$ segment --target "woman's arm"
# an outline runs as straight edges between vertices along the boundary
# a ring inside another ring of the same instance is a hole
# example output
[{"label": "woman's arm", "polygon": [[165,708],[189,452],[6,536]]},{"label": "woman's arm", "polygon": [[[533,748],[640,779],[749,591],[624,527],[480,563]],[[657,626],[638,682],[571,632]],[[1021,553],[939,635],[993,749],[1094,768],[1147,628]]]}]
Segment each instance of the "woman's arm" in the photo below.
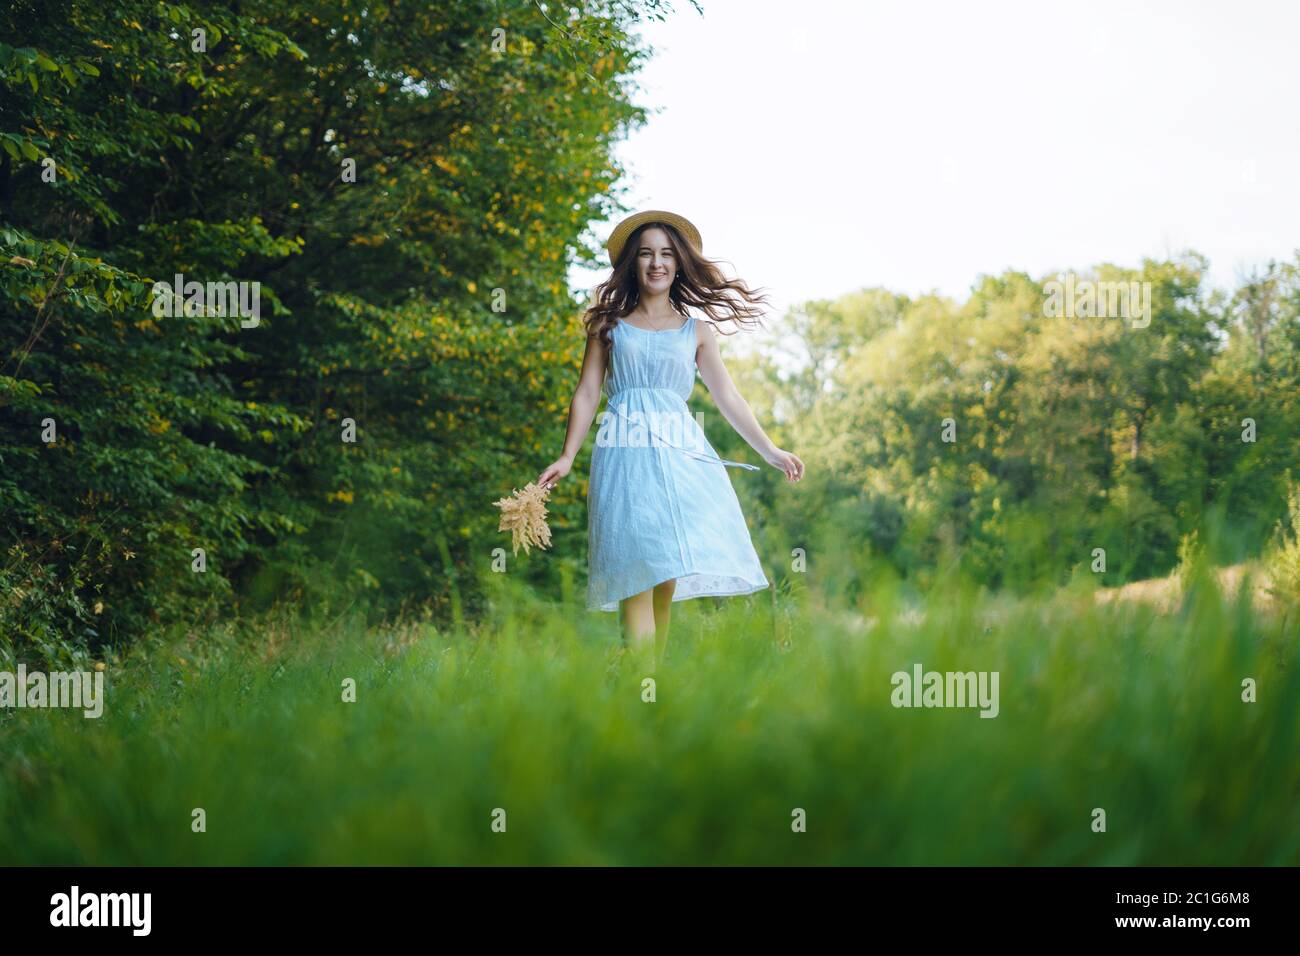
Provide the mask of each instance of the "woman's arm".
[{"label": "woman's arm", "polygon": [[701,377],[722,414],[742,438],[771,465],[784,472],[790,481],[797,481],[803,477],[804,464],[798,457],[777,447],[766,434],[757,421],[750,407],[734,384],[722,360],[717,342],[717,334],[711,323],[700,321],[696,326],[703,326],[702,342],[698,343],[696,361]]},{"label": "woman's arm", "polygon": [[599,337],[589,335],[579,380],[570,403],[566,436],[561,456],[538,476],[537,484],[544,487],[553,485],[568,474],[592,424],[599,402],[606,366],[606,347]]}]

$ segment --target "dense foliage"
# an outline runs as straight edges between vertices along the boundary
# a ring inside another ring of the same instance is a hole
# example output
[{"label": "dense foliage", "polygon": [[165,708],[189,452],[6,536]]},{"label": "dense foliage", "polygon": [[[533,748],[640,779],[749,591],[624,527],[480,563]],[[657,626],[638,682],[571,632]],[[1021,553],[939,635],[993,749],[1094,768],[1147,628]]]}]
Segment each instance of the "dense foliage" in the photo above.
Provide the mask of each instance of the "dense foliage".
[{"label": "dense foliage", "polygon": [[[568,3],[566,23],[530,2],[385,3],[330,0],[286,3],[17,2],[0,11],[0,519],[5,538],[0,556],[0,654],[78,655],[170,620],[212,617],[235,605],[348,601],[383,611],[416,600],[448,614],[458,592],[472,605],[474,573],[498,544],[490,501],[529,479],[563,436],[562,395],[583,341],[565,275],[574,258],[595,256],[583,231],[617,211],[611,144],[644,116],[630,101],[629,78],[644,55],[630,31],[638,17],[663,15],[659,1]],[[213,304],[157,315],[153,282],[196,282],[258,284],[258,316]],[[579,485],[553,503],[558,523],[582,521]],[[554,582],[566,565],[559,561],[533,565]]]},{"label": "dense foliage", "polygon": [[809,473],[798,495],[782,494],[779,476],[765,476],[758,523],[764,525],[770,559],[786,567],[796,546],[822,557],[817,578],[859,591],[862,543],[885,570],[925,579],[949,561],[979,582],[994,586],[1056,586],[1077,572],[1106,584],[1161,575],[1178,563],[1180,546],[1197,537],[1214,550],[1210,558],[1225,563],[1272,551],[1287,514],[1288,486],[1300,476],[1300,261],[1263,266],[1231,295],[1205,289],[1205,260],[1190,254],[1176,261],[1148,261],[1134,271],[1106,265],[1078,276],[1077,281],[1150,283],[1148,319],[1050,314],[1050,276],[1037,280],[1018,272],[982,279],[962,304],[931,295],[914,299],[877,289],[801,306],[783,327],[782,349],[748,366],[745,388],[761,417],[780,419],[780,442],[805,454]]}]

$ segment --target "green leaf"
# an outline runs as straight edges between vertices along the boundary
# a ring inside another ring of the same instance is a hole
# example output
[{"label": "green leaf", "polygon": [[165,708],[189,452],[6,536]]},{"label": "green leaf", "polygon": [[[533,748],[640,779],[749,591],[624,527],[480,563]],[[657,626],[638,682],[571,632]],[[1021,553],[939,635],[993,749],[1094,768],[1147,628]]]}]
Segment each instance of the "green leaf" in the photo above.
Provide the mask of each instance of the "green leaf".
[{"label": "green leaf", "polygon": [[0,143],[11,158],[16,160],[20,158],[20,153],[18,148],[10,138],[0,139]]},{"label": "green leaf", "polygon": [[35,161],[40,158],[40,151],[29,141],[25,140],[21,142],[20,148],[23,156],[30,160]]},{"label": "green leaf", "polygon": [[82,60],[77,63],[78,69],[91,76],[99,76],[100,72],[96,66],[87,61]]}]

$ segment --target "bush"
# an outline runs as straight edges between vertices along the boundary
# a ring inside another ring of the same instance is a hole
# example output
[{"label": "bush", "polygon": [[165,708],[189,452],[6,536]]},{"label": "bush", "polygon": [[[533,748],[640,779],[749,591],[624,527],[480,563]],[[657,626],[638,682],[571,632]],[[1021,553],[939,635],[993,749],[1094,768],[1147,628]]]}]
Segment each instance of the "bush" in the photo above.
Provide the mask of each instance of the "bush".
[{"label": "bush", "polygon": [[1266,558],[1270,584],[1269,593],[1285,604],[1300,603],[1300,482],[1293,481],[1288,472],[1287,493],[1287,516],[1277,524],[1274,544]]}]

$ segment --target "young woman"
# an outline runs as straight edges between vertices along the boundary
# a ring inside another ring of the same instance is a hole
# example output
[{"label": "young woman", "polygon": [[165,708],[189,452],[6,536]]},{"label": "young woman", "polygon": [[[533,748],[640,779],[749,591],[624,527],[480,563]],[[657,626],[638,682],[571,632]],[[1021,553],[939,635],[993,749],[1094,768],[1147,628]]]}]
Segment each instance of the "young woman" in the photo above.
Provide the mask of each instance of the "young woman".
[{"label": "young woman", "polygon": [[570,404],[564,453],[538,476],[538,485],[552,485],[568,474],[590,427],[603,389],[609,400],[593,454],[588,495],[588,611],[620,611],[624,636],[651,666],[666,647],[671,603],[695,597],[747,594],[769,587],[725,467],[757,468],[718,458],[687,407],[697,371],[723,415],[756,452],[793,482],[803,478],[803,461],[773,444],[732,382],[720,356],[715,327],[686,312],[691,305],[703,310],[714,323],[733,322],[746,328],[762,312],[754,306],[763,300],[738,280],[727,280],[713,262],[703,258],[700,233],[687,219],[669,212],[654,210],[631,215],[616,226],[607,244],[613,272],[596,290],[585,318],[587,342],[580,379]]}]

